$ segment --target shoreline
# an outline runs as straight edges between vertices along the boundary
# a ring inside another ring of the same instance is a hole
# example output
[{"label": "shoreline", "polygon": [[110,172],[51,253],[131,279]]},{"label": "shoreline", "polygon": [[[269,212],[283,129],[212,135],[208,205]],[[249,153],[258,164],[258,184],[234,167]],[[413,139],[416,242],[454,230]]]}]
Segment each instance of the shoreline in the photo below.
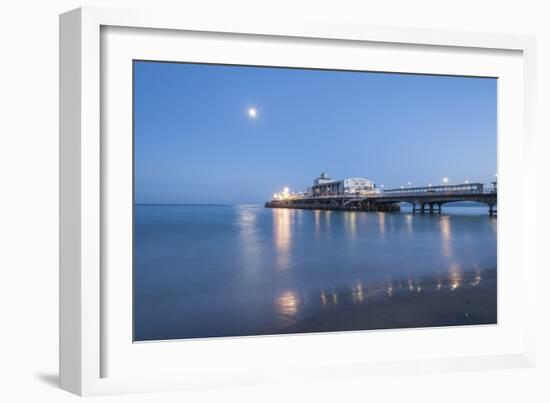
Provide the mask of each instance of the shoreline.
[{"label": "shoreline", "polygon": [[[393,281],[393,286],[388,287],[388,283],[376,283],[369,286],[364,285],[361,289],[348,287],[315,294],[305,295],[280,301],[281,305],[276,308],[279,312],[279,320],[288,323],[284,326],[264,322],[257,330],[220,332],[216,331],[197,331],[185,336],[161,337],[138,337],[135,341],[142,342],[161,340],[193,340],[214,338],[272,336],[294,334],[310,334],[330,332],[431,328],[456,326],[497,325],[497,269],[487,269],[473,272],[462,272],[460,278],[450,276],[436,281],[432,276],[412,280],[404,279]],[[295,306],[303,304],[310,306],[299,314]]]}]

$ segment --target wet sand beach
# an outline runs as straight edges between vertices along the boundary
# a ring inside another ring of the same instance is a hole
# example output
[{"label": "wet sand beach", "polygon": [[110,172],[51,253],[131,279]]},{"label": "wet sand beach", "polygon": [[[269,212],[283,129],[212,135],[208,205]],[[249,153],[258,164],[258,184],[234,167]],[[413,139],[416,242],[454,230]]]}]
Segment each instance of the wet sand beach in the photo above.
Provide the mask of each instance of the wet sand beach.
[{"label": "wet sand beach", "polygon": [[320,332],[333,331],[387,329],[464,325],[497,324],[497,280],[495,268],[480,272],[464,274],[459,281],[451,278],[439,280],[428,278],[416,281],[408,280],[399,281],[387,286],[376,286],[362,290],[339,290],[337,302],[330,294],[325,300],[322,296],[322,309],[300,319],[286,329],[283,333]]}]

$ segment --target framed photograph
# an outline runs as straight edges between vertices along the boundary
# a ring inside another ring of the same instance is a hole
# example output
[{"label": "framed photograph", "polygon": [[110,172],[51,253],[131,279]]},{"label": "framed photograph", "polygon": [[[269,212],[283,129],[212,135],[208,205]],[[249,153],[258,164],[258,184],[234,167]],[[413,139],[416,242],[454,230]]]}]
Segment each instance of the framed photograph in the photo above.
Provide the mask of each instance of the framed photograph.
[{"label": "framed photograph", "polygon": [[533,150],[534,39],[526,36],[350,26],[317,22],[217,21],[132,10],[84,8],[60,16],[60,205],[60,380],[62,388],[83,395],[282,382],[294,379],[333,379],[335,370],[342,377],[531,366],[534,362],[534,289],[530,278],[535,278],[534,244],[526,240],[535,227],[535,212],[529,208],[525,188],[532,192]]}]

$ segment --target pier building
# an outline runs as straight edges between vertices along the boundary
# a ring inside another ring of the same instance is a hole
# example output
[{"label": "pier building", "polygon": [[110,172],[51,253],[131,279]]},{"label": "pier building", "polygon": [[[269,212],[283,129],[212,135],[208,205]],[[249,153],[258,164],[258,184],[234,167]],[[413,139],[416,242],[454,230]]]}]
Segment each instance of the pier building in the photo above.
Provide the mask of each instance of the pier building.
[{"label": "pier building", "polygon": [[307,194],[311,196],[328,196],[351,195],[365,195],[379,193],[378,189],[375,188],[374,182],[368,179],[360,177],[355,177],[338,180],[332,180],[324,171],[319,177],[315,179],[312,187],[308,188]]}]

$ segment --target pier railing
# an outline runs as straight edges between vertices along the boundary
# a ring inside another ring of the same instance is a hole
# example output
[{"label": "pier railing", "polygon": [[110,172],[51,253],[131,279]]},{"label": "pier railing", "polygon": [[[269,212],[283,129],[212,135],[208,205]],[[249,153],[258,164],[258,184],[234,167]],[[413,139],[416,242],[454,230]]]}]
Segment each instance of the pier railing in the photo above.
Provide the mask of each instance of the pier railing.
[{"label": "pier railing", "polygon": [[289,200],[298,200],[306,198],[322,199],[339,198],[368,198],[370,199],[403,196],[409,197],[414,196],[432,196],[471,195],[496,194],[497,190],[496,186],[492,185],[487,186],[481,183],[471,183],[473,184],[450,185],[400,188],[384,190],[379,192],[365,193],[364,192],[340,194],[325,194],[313,195],[309,194],[292,195],[287,198]]},{"label": "pier railing", "polygon": [[412,195],[416,194],[423,195],[427,195],[432,194],[436,195],[455,194],[473,194],[496,193],[496,187],[488,188],[482,183],[467,183],[469,184],[449,185],[444,185],[420,187],[406,187],[384,190],[380,195]]}]

